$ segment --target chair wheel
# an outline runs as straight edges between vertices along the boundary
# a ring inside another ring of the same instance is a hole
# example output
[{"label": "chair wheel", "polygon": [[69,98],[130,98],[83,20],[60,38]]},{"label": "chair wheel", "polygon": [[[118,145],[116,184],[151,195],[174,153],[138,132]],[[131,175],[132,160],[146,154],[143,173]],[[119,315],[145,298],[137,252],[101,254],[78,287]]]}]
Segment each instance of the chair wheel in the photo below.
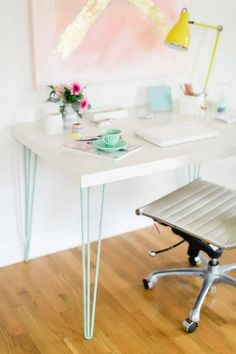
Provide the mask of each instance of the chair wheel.
[{"label": "chair wheel", "polygon": [[148,289],[152,289],[154,287],[155,283],[153,283],[153,282],[148,280],[148,278],[144,278],[143,281],[144,288],[148,290]]},{"label": "chair wheel", "polygon": [[188,318],[184,320],[182,324],[183,324],[183,327],[186,332],[190,333],[194,332],[197,328],[198,327],[198,323],[189,319],[190,318]]}]

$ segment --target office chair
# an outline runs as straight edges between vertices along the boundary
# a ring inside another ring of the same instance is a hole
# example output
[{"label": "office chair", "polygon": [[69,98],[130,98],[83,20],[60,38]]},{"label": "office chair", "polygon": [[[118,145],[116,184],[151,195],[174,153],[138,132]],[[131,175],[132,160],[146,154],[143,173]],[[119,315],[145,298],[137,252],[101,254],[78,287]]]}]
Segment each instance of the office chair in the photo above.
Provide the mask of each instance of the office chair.
[{"label": "office chair", "polygon": [[191,310],[187,318],[183,322],[183,326],[186,332],[192,333],[197,329],[200,318],[200,313],[203,302],[212,285],[219,283],[225,283],[231,285],[236,286],[236,279],[226,273],[236,269],[236,263],[224,265],[219,265],[218,259],[222,254],[224,249],[232,249],[236,247],[236,192],[215,184],[200,179],[198,179],[193,182],[162,198],[136,210],[136,215],[143,215],[151,218],[157,223],[171,227],[173,232],[189,243],[188,249],[189,261],[193,266],[199,263],[199,252],[202,251],[206,252],[210,258],[207,267],[201,268],[163,269],[151,272],[143,281],[145,289],[152,289],[161,277],[173,275],[189,275],[202,277],[204,280],[199,293]]}]

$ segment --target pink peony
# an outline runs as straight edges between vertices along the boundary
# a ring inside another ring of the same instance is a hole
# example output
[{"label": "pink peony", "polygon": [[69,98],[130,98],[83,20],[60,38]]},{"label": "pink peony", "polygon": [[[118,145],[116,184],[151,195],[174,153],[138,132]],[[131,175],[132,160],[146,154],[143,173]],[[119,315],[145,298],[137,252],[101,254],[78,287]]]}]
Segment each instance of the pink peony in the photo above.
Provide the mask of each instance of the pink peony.
[{"label": "pink peony", "polygon": [[79,83],[73,82],[70,87],[71,93],[75,95],[80,93],[82,90],[81,85]]},{"label": "pink peony", "polygon": [[81,109],[86,109],[88,106],[88,102],[87,98],[83,98],[83,100],[82,100],[80,105]]}]

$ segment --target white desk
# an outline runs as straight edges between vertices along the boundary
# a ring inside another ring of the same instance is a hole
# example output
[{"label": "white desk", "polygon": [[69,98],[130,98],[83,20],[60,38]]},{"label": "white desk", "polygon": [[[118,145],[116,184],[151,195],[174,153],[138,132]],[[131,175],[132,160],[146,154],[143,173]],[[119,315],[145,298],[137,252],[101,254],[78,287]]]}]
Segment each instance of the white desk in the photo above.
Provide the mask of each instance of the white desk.
[{"label": "white desk", "polygon": [[[87,340],[93,338],[98,280],[101,243],[104,196],[105,184],[118,181],[159,172],[165,170],[172,169],[236,155],[236,125],[228,125],[214,121],[207,124],[217,129],[221,134],[217,137],[186,144],[163,148],[159,148],[134,136],[133,129],[145,126],[164,124],[168,122],[186,118],[175,114],[162,114],[151,120],[141,120],[136,118],[133,111],[128,118],[115,122],[114,126],[122,129],[122,135],[124,139],[130,142],[143,145],[143,149],[119,161],[112,161],[79,153],[69,153],[62,150],[63,137],[50,137],[45,135],[42,122],[24,123],[12,126],[12,135],[24,146],[24,163],[25,217],[25,261],[29,258],[33,204],[36,172],[37,166],[37,157],[39,157],[62,173],[72,178],[77,182],[81,190],[81,223],[82,245],[84,321],[84,335]],[[98,236],[98,247],[93,302],[90,310],[90,201],[90,187],[101,184],[102,190],[100,217]],[[99,129],[88,125],[84,130],[85,135],[97,134]]]}]

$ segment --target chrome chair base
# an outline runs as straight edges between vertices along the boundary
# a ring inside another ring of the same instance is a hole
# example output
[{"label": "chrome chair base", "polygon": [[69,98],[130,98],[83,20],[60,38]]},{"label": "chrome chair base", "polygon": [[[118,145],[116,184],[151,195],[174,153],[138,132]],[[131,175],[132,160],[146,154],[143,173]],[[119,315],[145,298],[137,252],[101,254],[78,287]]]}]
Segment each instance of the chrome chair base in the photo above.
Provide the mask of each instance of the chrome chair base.
[{"label": "chrome chair base", "polygon": [[219,265],[217,259],[212,259],[208,262],[208,266],[204,268],[178,268],[174,269],[162,270],[152,272],[145,278],[143,280],[144,287],[147,289],[152,289],[160,278],[165,276],[178,275],[185,275],[198,276],[203,278],[204,280],[198,295],[192,308],[189,314],[187,319],[183,321],[183,326],[186,331],[190,333],[197,329],[200,318],[200,313],[204,300],[210,289],[214,285],[218,283],[225,283],[229,285],[236,286],[236,279],[226,273],[236,269],[236,263],[229,264],[223,265]]}]

